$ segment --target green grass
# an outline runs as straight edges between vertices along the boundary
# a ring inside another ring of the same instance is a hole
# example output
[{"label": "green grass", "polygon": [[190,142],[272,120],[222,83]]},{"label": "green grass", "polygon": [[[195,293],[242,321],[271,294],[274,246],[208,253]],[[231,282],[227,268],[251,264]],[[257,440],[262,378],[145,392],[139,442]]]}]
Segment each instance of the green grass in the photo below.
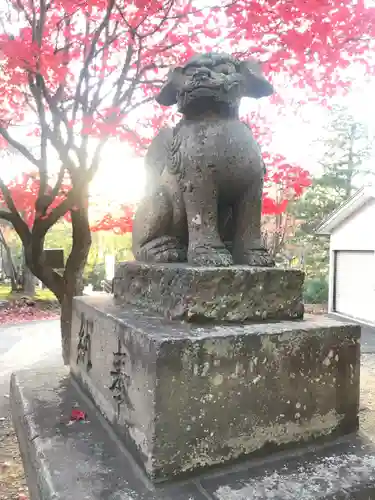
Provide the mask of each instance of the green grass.
[{"label": "green grass", "polygon": [[[25,293],[19,292],[12,292],[10,286],[6,285],[0,284],[0,300],[12,299],[16,299],[25,296]],[[32,298],[41,301],[55,301],[57,300],[54,294],[50,290],[37,288],[35,296]]]}]

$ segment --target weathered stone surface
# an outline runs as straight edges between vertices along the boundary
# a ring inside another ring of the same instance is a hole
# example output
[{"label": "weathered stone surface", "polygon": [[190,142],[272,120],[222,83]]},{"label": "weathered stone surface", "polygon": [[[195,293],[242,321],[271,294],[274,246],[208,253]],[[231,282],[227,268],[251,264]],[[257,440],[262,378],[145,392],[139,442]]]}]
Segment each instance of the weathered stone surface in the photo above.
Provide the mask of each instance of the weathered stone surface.
[{"label": "weathered stone surface", "polygon": [[270,320],[297,319],[303,317],[302,289],[305,274],[298,270],[287,270],[276,268],[254,268],[246,266],[236,266],[217,268],[184,266],[171,264],[159,265],[134,262],[125,262],[118,266],[114,283],[114,294],[117,301],[133,304],[139,307],[159,312],[172,319],[183,319],[189,321],[222,321],[239,322],[249,320],[263,321]]},{"label": "weathered stone surface", "polygon": [[[241,325],[205,326],[170,321],[134,308],[114,306],[110,297],[75,298],[73,324],[71,370],[83,389],[88,393],[150,477],[159,481],[213,466],[225,464],[250,455],[259,454],[320,438],[325,439],[354,431],[357,427],[359,392],[359,349],[360,327],[323,317],[310,317],[305,320]],[[82,316],[93,323],[85,351],[78,338]]]},{"label": "weathered stone surface", "polygon": [[[375,498],[375,448],[373,442],[374,435],[350,435],[325,446],[274,454],[267,459],[244,462],[237,466],[223,468],[211,475],[202,475],[186,482],[167,485],[151,485],[118,440],[114,439],[108,426],[98,413],[72,382],[65,369],[59,365],[42,372],[29,370],[13,375],[10,394],[14,422],[27,475],[28,483],[32,500],[250,500],[367,500]],[[67,425],[72,407],[77,407],[88,414],[88,422]]]},{"label": "weathered stone surface", "polygon": [[[37,372],[29,370],[12,375],[11,388],[11,402],[13,419],[27,476],[31,500],[200,500],[207,500],[199,492],[194,484],[171,486],[166,490],[162,487],[157,491],[147,480],[129,455],[111,435],[111,431],[92,405],[77,390],[72,382],[67,369],[59,365],[46,370]],[[88,417],[87,422],[69,425],[71,410],[76,407],[85,412]]]},{"label": "weathered stone surface", "polygon": [[327,447],[305,450],[301,453],[281,455],[277,454],[267,461],[250,464],[244,469],[231,472],[220,477],[202,478],[201,483],[205,491],[213,496],[214,500],[316,500],[320,499],[329,500],[370,500],[375,498],[375,466],[374,443],[363,436],[356,436],[352,435],[346,439],[333,443]]}]

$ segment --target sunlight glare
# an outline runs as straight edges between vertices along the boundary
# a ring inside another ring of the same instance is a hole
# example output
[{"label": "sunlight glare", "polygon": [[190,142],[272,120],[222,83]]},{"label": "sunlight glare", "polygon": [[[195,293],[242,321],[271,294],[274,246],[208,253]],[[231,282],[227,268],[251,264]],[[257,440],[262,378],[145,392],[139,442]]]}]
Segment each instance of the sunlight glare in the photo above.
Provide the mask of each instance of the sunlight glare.
[{"label": "sunlight glare", "polygon": [[104,205],[108,203],[124,204],[137,202],[142,196],[144,188],[145,178],[143,159],[132,155],[126,146],[119,144],[111,144],[103,153],[99,170],[91,185],[91,194]]}]

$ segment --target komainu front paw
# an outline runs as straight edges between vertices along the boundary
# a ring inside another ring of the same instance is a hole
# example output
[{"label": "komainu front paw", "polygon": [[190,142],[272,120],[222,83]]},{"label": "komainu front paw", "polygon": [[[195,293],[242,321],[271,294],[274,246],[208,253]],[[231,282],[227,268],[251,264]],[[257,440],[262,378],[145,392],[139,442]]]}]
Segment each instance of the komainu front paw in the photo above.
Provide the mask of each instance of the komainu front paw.
[{"label": "komainu front paw", "polygon": [[233,259],[231,253],[223,246],[216,247],[206,244],[200,244],[189,248],[188,257],[188,263],[192,265],[206,267],[227,267],[233,265]]},{"label": "komainu front paw", "polygon": [[187,258],[187,249],[177,238],[166,236],[157,238],[143,245],[140,250],[135,256],[138,261],[148,262],[163,263],[186,262]]},{"label": "komainu front paw", "polygon": [[245,264],[250,266],[257,267],[275,267],[275,262],[266,249],[255,249],[247,252],[246,253],[243,260]]}]

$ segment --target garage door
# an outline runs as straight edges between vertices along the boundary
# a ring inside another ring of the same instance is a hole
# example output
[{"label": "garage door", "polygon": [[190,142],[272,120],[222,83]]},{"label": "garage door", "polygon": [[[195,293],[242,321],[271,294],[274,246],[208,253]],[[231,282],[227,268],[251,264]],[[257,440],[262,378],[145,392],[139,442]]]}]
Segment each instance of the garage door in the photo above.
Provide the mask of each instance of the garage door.
[{"label": "garage door", "polygon": [[335,292],[334,309],[337,313],[370,323],[375,323],[375,257],[374,252],[366,251],[336,251],[335,282],[334,294]]}]

